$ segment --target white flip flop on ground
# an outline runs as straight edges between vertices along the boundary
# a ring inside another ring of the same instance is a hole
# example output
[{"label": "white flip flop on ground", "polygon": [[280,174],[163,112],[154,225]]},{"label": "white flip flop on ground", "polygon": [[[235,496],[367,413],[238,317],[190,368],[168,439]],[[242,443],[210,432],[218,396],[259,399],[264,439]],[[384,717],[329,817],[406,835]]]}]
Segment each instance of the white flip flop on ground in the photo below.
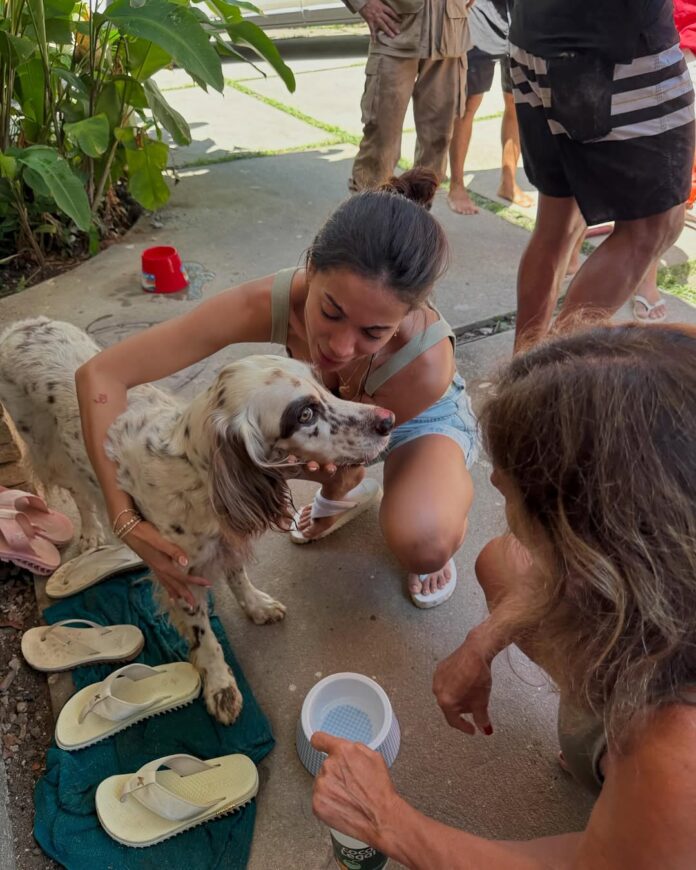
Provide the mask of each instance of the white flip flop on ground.
[{"label": "white flip flop on ground", "polygon": [[98,817],[103,828],[111,837],[126,846],[143,847],[153,845],[191,828],[235,811],[250,801],[257,794],[259,781],[256,766],[247,756],[237,754],[218,757],[203,761],[193,756],[178,754],[164,757],[145,764],[136,773],[112,776],[101,782],[96,791],[95,800]]},{"label": "white flip flop on ground", "polygon": [[47,672],[66,671],[82,665],[129,660],[137,656],[144,646],[144,636],[138,626],[128,625],[103,626],[88,620],[78,619],[66,619],[49,626],[40,626],[29,629],[22,635],[21,644],[22,654],[29,665],[36,670]]},{"label": "white flip flop on ground", "polygon": [[94,744],[146,718],[182,707],[192,702],[200,694],[201,682],[199,672],[189,662],[174,662],[153,667],[136,663],[127,665],[113,672],[104,681],[84,687],[69,699],[59,714],[56,724],[55,739],[59,747],[69,751],[81,749]]},{"label": "white flip flop on ground", "polygon": [[299,530],[299,523],[303,508],[296,512],[293,521],[293,527],[290,533],[291,539],[295,544],[306,544],[323,538],[333,533],[368,509],[382,494],[382,490],[377,481],[366,477],[360,484],[350,491],[340,500],[330,500],[321,495],[320,489],[316,494],[311,507],[311,518],[316,519],[333,516],[338,516],[337,520],[329,527],[314,537],[307,537]]},{"label": "white flip flop on ground", "polygon": [[123,545],[104,545],[84,552],[60,566],[53,574],[46,586],[46,594],[52,598],[64,598],[75,594],[103,580],[119,574],[142,567],[145,563],[129,548]]},{"label": "white flip flop on ground", "polygon": [[[453,559],[450,559],[446,567],[450,568],[450,579],[443,588],[439,588],[431,594],[414,593],[410,593],[412,600],[416,607],[423,609],[429,609],[437,606],[447,601],[452,595],[456,587],[457,581],[457,569]],[[420,575],[421,580],[425,580],[428,574]]]}]

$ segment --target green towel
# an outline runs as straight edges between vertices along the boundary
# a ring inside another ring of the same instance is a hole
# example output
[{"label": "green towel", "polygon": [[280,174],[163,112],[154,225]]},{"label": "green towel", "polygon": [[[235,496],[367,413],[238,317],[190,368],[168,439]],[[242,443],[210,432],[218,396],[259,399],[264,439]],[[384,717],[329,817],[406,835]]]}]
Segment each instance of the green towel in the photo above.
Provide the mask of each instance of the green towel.
[{"label": "green towel", "polygon": [[[94,746],[70,753],[53,746],[48,752],[46,774],[38,781],[35,792],[35,837],[44,851],[68,870],[206,870],[245,870],[250,852],[255,816],[255,802],[231,815],[193,829],[160,844],[140,849],[125,847],[109,837],[99,824],[93,799],[97,785],[108,776],[134,772],[148,761],[175,753],[187,753],[204,759],[234,753],[243,753],[257,763],[273,748],[274,740],[267,719],[261,711],[230,648],[219,620],[211,615],[211,623],[245,700],[242,712],[234,726],[222,726],[209,715],[201,698],[185,708],[144,720]],[[145,646],[137,660],[152,665],[187,659],[186,644],[153,602],[150,585],[142,571],[121,576],[99,584],[48,608],[43,615],[49,624],[71,617],[88,619],[101,624],[132,624],[140,627],[145,637]],[[120,665],[112,664],[78,668],[73,675],[77,689],[101,680]]]}]

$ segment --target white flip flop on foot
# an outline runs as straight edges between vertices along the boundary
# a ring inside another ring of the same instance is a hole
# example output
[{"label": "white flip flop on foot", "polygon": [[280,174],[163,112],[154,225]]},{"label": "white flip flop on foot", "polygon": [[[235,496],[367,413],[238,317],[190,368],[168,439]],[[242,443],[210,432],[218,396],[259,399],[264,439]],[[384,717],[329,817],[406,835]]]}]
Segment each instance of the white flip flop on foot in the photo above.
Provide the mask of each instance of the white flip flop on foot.
[{"label": "white flip flop on foot", "polygon": [[175,662],[153,667],[136,663],[127,665],[113,672],[104,681],[84,687],[69,699],[61,711],[56,722],[55,739],[60,748],[71,751],[90,746],[148,717],[173,710],[191,703],[200,694],[201,682],[199,672],[189,662]]},{"label": "white flip flop on foot", "polygon": [[106,545],[87,550],[59,567],[47,583],[45,591],[50,598],[66,598],[113,576],[142,567],[144,563],[140,557],[125,545]]},{"label": "white flip flop on foot", "polygon": [[[667,314],[666,309],[666,303],[664,299],[660,298],[654,303],[649,302],[643,295],[637,294],[633,294],[633,319],[641,323],[648,324],[655,324],[663,322],[666,318]],[[652,312],[661,306],[664,308],[663,312],[655,317],[650,316]]]},{"label": "white flip flop on foot", "polygon": [[290,533],[291,539],[295,544],[306,544],[323,538],[333,533],[368,509],[370,505],[381,497],[382,489],[376,481],[370,478],[364,478],[360,484],[350,491],[340,500],[327,500],[318,490],[311,507],[311,518],[316,519],[334,516],[338,516],[337,520],[329,527],[314,537],[307,537],[300,531],[299,523],[304,507],[296,512],[293,521],[293,526]]},{"label": "white flip flop on foot", "polygon": [[[454,560],[451,558],[445,567],[449,567],[450,571],[450,580],[441,588],[436,589],[433,593],[429,594],[417,593],[410,593],[411,599],[415,606],[421,609],[429,609],[437,606],[447,601],[452,595],[455,589],[457,582],[457,569]],[[420,574],[420,579],[425,580],[430,574]]]},{"label": "white flip flop on foot", "polygon": [[22,654],[29,665],[36,670],[47,672],[66,671],[82,665],[98,663],[122,661],[134,658],[144,647],[144,635],[137,626],[129,625],[103,626],[88,620],[78,619],[66,619],[49,626],[34,627],[24,632],[21,639]]},{"label": "white flip flop on foot", "polygon": [[203,761],[191,755],[175,754],[146,763],[136,773],[107,777],[96,789],[95,802],[99,821],[108,835],[123,845],[134,847],[147,847],[161,842],[175,835],[239,809],[256,796],[259,783],[257,770],[250,758],[240,754],[222,756]]}]

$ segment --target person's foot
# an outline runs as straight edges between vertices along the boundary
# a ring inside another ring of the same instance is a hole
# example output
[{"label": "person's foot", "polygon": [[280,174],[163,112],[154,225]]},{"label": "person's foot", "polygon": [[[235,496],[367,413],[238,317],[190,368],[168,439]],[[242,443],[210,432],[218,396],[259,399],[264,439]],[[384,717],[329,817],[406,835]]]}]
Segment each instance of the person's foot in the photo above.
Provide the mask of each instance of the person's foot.
[{"label": "person's foot", "polygon": [[472,200],[466,188],[462,185],[451,185],[447,199],[449,207],[457,214],[470,215],[478,214],[479,210]]},{"label": "person's foot", "polygon": [[450,561],[439,571],[434,572],[421,579],[423,575],[410,573],[408,576],[408,589],[411,594],[419,594],[428,595],[432,594],[438,589],[444,588],[451,580],[452,574],[451,575]]},{"label": "person's foot", "polygon": [[636,294],[633,299],[634,317],[637,321],[648,322],[660,322],[664,320],[666,315],[666,304],[664,300],[660,295],[658,288],[648,290],[643,289],[641,294]]},{"label": "person's foot", "polygon": [[[349,475],[350,483],[346,484],[344,475],[343,485],[335,491],[330,490],[332,498],[323,495],[323,489],[316,493],[313,502],[300,508],[295,515],[291,535],[294,543],[305,543],[327,535],[333,530],[341,527],[362,513],[381,497],[383,491],[377,482],[369,478],[363,477],[364,472],[360,468],[357,474]],[[358,482],[352,485],[357,478]]]},{"label": "person's foot", "polygon": [[501,198],[505,199],[523,208],[528,208],[532,206],[534,202],[533,198],[525,192],[516,183],[510,184],[502,181],[496,194]]},{"label": "person's foot", "polygon": [[332,526],[338,519],[340,514],[324,517],[312,519],[311,515],[312,505],[308,504],[301,508],[297,524],[298,529],[304,537],[310,540],[315,538]]}]

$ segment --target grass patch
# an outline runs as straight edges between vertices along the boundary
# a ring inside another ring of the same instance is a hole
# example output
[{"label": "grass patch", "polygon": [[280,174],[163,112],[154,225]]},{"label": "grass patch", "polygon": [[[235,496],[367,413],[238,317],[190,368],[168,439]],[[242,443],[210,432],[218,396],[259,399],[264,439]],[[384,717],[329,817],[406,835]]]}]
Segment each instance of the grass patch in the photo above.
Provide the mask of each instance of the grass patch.
[{"label": "grass patch", "polygon": [[487,115],[481,116],[474,116],[474,123],[481,121],[494,120],[492,119],[502,118],[504,113],[503,111],[498,111],[500,112],[492,113]]},{"label": "grass patch", "polygon": [[282,149],[271,149],[249,150],[228,153],[218,157],[201,157],[183,163],[168,167],[171,170],[179,171],[234,162],[240,160],[264,157],[280,156],[295,153],[299,153],[331,147],[337,145],[345,144],[341,141],[336,139],[328,139],[302,146],[294,146]]},{"label": "grass patch", "polygon": [[358,145],[361,137],[352,134],[338,126],[325,123],[279,101],[261,94],[237,81],[226,79],[225,83],[241,93],[254,98],[311,126],[332,134],[343,143]]},{"label": "grass patch", "polygon": [[690,304],[696,306],[696,289],[689,284],[689,278],[696,273],[696,260],[692,260],[681,264],[661,268],[658,272],[658,286],[667,293],[678,297]]},{"label": "grass patch", "polygon": [[[354,63],[349,63],[332,66],[323,67],[319,69],[298,71],[292,70],[296,79],[301,76],[345,69],[350,69],[358,67],[364,67],[365,61]],[[276,77],[275,74],[266,75],[261,72],[261,76],[244,76],[240,78],[231,79],[231,81],[239,82],[258,81],[259,77],[263,78],[264,80]],[[292,64],[291,60],[288,64]]]}]

